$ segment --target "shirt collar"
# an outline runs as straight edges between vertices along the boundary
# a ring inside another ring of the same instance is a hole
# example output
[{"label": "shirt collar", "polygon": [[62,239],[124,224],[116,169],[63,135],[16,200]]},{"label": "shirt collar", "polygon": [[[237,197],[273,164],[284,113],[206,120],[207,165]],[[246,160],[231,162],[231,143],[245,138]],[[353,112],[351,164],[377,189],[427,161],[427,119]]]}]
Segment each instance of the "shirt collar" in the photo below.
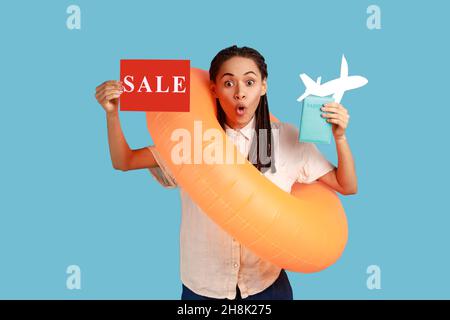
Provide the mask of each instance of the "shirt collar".
[{"label": "shirt collar", "polygon": [[236,129],[236,130],[230,127],[225,123],[225,126],[226,132],[232,135],[239,135],[239,133],[243,135],[247,140],[250,140],[252,136],[253,132],[255,128],[255,115],[254,115],[247,125],[244,127],[240,129]]}]

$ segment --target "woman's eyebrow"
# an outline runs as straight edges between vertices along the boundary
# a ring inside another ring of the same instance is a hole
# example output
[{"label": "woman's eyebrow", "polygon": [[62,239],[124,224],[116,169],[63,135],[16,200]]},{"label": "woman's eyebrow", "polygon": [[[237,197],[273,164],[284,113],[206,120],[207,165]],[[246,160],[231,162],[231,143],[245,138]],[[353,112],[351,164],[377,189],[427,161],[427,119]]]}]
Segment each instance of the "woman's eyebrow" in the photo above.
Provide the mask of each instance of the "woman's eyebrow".
[{"label": "woman's eyebrow", "polygon": [[[230,73],[224,73],[221,78],[223,78],[223,77],[228,75],[230,76],[234,76],[234,74]],[[256,76],[257,76],[255,72],[251,71],[249,71],[243,74],[246,75],[250,73],[252,73]]]}]

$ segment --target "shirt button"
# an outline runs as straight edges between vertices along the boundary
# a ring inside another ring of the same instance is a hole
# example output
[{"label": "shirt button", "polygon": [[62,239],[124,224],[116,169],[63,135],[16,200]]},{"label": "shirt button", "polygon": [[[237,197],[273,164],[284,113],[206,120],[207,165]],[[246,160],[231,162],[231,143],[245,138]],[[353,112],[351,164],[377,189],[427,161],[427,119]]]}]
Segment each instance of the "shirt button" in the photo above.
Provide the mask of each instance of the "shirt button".
[{"label": "shirt button", "polygon": [[234,263],[234,267],[237,268],[239,265],[236,263]]}]

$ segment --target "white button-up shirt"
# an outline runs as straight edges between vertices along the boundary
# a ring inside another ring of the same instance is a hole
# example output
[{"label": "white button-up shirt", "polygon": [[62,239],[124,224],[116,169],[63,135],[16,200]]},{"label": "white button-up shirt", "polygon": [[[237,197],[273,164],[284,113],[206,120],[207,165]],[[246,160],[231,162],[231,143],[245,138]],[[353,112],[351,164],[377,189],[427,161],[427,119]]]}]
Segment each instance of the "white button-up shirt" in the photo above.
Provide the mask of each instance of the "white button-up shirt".
[{"label": "white button-up shirt", "polygon": [[[182,216],[180,234],[180,273],[183,284],[197,294],[208,297],[234,299],[236,295],[236,285],[240,290],[242,298],[261,292],[272,284],[280,274],[281,269],[271,263],[260,258],[233,238],[214,222],[203,212],[184,190],[180,188],[182,207]],[[283,190],[289,193],[294,182],[311,183],[328,172],[334,169],[333,165],[323,156],[314,144],[299,142],[299,132],[295,127],[287,123],[275,122],[271,124],[274,138],[275,164],[276,171],[268,170],[264,172],[265,176]],[[226,133],[244,156],[248,155],[254,134],[255,122],[255,116],[243,129],[234,130],[226,125]],[[154,146],[149,146],[159,167],[149,168],[150,172],[164,187],[172,188],[177,186],[177,182]]]}]

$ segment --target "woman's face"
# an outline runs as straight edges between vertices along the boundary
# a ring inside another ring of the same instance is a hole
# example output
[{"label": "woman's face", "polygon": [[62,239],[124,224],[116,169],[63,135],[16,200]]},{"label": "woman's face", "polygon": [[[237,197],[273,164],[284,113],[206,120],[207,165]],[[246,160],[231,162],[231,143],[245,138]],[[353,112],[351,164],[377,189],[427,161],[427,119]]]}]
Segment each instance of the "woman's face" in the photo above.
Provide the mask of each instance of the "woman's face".
[{"label": "woman's face", "polygon": [[220,68],[217,76],[215,82],[211,82],[211,90],[214,97],[219,99],[221,105],[226,116],[226,123],[231,127],[235,129],[239,129],[245,126],[253,117],[260,100],[260,97],[266,94],[267,86],[266,79],[262,80],[260,72],[255,62],[251,58],[237,57],[233,57],[224,62]]}]

